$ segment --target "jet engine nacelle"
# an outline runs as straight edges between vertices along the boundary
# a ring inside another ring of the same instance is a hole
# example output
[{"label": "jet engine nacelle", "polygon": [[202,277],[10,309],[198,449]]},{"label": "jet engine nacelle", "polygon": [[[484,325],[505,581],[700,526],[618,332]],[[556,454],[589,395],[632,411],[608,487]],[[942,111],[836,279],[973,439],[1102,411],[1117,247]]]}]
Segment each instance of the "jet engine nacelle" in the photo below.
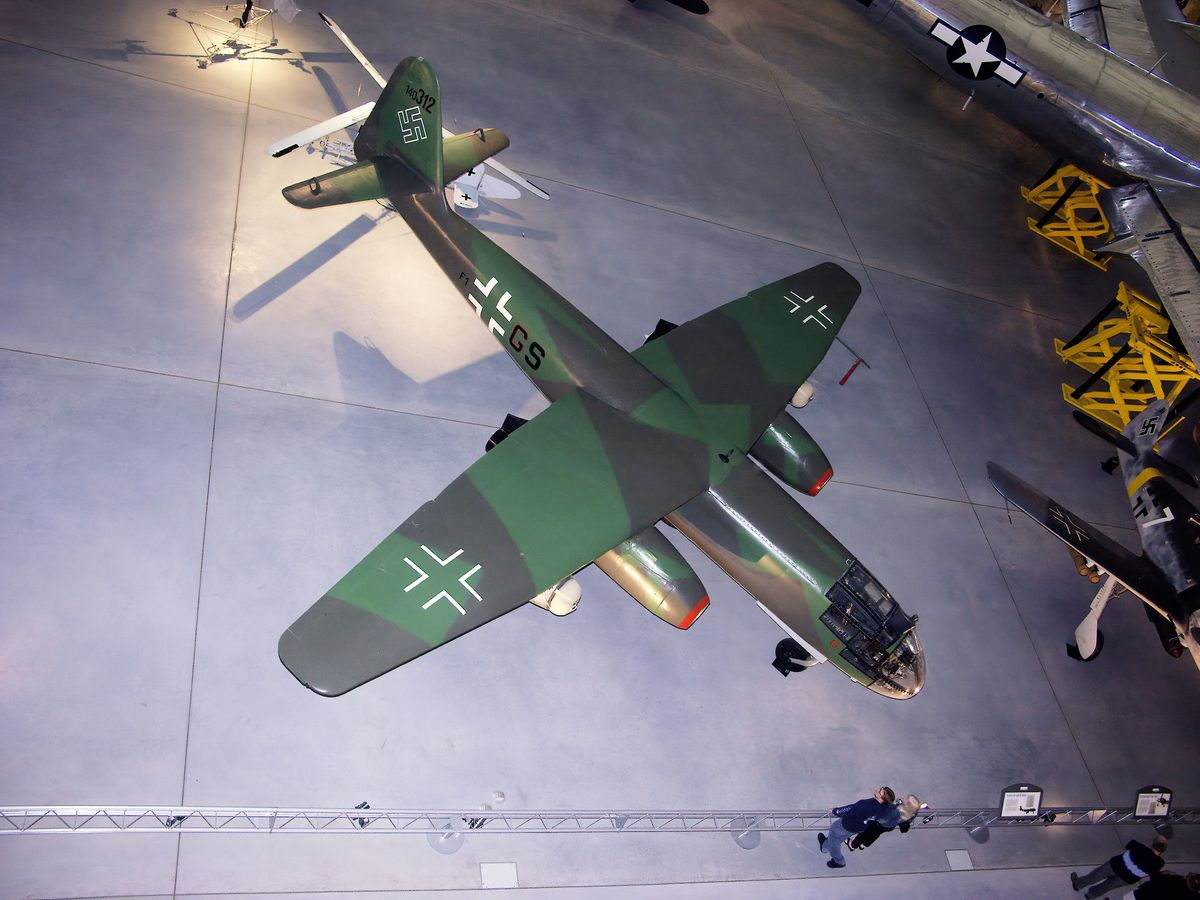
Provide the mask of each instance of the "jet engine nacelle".
[{"label": "jet engine nacelle", "polygon": [[750,449],[749,455],[762,465],[773,475],[781,481],[800,492],[813,496],[818,493],[833,474],[828,458],[805,429],[786,412],[781,412]]},{"label": "jet engine nacelle", "polygon": [[695,572],[670,541],[652,526],[636,534],[595,560],[596,565],[640,604],[657,617],[680,629],[688,629],[709,605],[707,592]]}]

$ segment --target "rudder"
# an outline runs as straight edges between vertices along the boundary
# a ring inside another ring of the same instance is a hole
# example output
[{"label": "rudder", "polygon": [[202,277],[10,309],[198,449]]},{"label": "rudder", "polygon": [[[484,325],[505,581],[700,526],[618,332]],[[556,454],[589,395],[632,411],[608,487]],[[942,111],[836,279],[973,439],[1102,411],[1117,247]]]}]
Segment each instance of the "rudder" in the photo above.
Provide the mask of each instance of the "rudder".
[{"label": "rudder", "polygon": [[408,57],[397,66],[370,115],[363,124],[354,145],[357,158],[364,161],[377,157],[388,157],[400,160],[429,183],[431,189],[439,191],[444,187],[440,103],[440,89],[436,75],[427,61],[421,57]]}]

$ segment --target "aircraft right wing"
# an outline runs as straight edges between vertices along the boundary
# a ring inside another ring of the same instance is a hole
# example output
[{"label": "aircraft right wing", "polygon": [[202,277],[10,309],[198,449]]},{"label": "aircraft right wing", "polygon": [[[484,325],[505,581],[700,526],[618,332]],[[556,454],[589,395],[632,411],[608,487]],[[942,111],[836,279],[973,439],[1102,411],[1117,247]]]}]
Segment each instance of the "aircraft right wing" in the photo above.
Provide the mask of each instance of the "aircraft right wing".
[{"label": "aircraft right wing", "polygon": [[519,607],[706,489],[709,482],[709,450],[701,441],[645,424],[578,389],[566,394],[470,466],[434,500],[425,504],[389,535],[290,626],[278,641],[279,658],[298,680],[319,694],[337,696]]},{"label": "aircraft right wing", "polygon": [[1100,201],[1117,239],[1102,249],[1106,251],[1130,255],[1148,273],[1169,317],[1174,324],[1191,358],[1200,363],[1200,215],[1200,189],[1179,185],[1156,185],[1140,182],[1133,185],[1112,188],[1100,194]]},{"label": "aircraft right wing", "polygon": [[997,491],[1038,524],[1119,581],[1144,600],[1159,609],[1167,609],[1174,594],[1155,567],[1143,556],[1135,555],[1057,503],[999,465],[989,461],[987,467],[989,478]]}]

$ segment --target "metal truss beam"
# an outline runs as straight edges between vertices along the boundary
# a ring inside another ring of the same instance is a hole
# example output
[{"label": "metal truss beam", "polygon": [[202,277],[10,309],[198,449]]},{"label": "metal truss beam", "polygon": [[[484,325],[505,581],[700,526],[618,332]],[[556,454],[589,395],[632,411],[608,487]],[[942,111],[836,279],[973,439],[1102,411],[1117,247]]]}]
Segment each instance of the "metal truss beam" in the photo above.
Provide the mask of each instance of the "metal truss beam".
[{"label": "metal truss beam", "polygon": [[[172,806],[150,807],[0,807],[0,835],[83,833],[304,833],[445,834],[465,832],[500,834],[787,832],[827,830],[832,821],[828,811],[482,811],[478,809],[427,811],[385,809],[234,808]],[[1173,809],[1167,817],[1150,818],[1134,816],[1134,808],[1042,807],[1036,819],[1002,819],[996,809],[970,809],[926,810],[916,821],[921,827],[960,828],[1029,826],[1110,825],[1128,822],[1200,825],[1200,808]]]}]

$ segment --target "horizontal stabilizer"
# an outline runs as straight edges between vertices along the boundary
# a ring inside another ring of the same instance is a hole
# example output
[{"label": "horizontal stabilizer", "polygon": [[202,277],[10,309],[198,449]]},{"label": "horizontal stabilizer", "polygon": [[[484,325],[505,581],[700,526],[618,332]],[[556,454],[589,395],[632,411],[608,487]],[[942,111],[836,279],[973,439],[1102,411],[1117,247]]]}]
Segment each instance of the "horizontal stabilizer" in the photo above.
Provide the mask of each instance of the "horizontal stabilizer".
[{"label": "horizontal stabilizer", "polygon": [[1144,599],[1164,609],[1174,594],[1154,566],[1143,557],[1133,554],[1092,526],[996,463],[987,462],[988,477],[997,491],[1037,523]]},{"label": "horizontal stabilizer", "polygon": [[374,102],[369,102],[354,109],[324,121],[273,143],[267,150],[272,156],[278,158],[292,151],[364,120],[368,117],[374,106]]},{"label": "horizontal stabilizer", "polygon": [[1072,414],[1076,422],[1093,434],[1120,450],[1131,455],[1137,455],[1137,450],[1134,444],[1127,436],[1120,432],[1116,432],[1106,425],[1079,410],[1075,410]]},{"label": "horizontal stabilizer", "polygon": [[[323,13],[318,13],[321,19],[359,62],[376,83],[382,88],[386,87],[387,82],[345,32],[328,16]],[[498,173],[541,199],[549,200],[549,195],[542,189],[501,163],[492,159],[487,159],[486,164]],[[450,183],[475,165],[468,165],[456,174],[450,174],[452,167],[448,140],[446,148],[444,183]],[[440,129],[445,138],[453,137],[452,133],[444,129]],[[488,157],[499,150],[492,150]],[[505,147],[508,140],[505,136]]]},{"label": "horizontal stabilizer", "polygon": [[329,172],[284,188],[282,192],[288,202],[305,209],[324,207],[366,200],[377,200],[392,195],[404,195],[427,192],[432,188],[426,181],[400,161],[391,159],[372,159]]},{"label": "horizontal stabilizer", "polygon": [[508,136],[500,129],[488,128],[446,137],[443,142],[443,178],[446,183],[454,181],[478,166],[491,156],[507,148],[510,143]]}]

